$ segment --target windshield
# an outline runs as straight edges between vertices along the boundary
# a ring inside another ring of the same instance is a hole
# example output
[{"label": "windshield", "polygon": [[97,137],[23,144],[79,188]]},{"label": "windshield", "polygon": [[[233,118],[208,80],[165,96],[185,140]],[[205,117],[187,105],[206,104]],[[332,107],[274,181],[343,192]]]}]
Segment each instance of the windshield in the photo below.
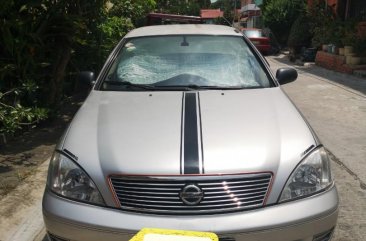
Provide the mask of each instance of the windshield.
[{"label": "windshield", "polygon": [[244,30],[243,33],[249,38],[256,38],[263,37],[263,35],[261,31],[259,30]]},{"label": "windshield", "polygon": [[175,35],[173,36],[142,37],[127,40],[109,71],[107,77],[103,82],[102,89],[114,89],[122,87],[116,87],[121,81],[120,86],[128,84],[128,87],[139,85],[151,88],[177,87],[186,86],[228,88],[262,88],[271,86],[271,82],[242,37],[220,36],[205,36],[193,35],[183,36]]}]

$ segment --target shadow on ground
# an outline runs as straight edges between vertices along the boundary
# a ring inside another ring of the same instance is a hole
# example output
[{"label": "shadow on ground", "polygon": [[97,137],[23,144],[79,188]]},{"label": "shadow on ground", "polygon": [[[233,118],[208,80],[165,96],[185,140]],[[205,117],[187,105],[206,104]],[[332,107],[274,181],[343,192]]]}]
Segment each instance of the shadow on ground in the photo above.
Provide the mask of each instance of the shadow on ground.
[{"label": "shadow on ground", "polygon": [[57,116],[51,120],[48,120],[37,127],[12,138],[8,138],[8,142],[6,144],[0,145],[0,199],[12,190],[29,175],[33,174],[38,166],[50,157],[59,139],[84,99],[80,95],[66,100],[63,104]]},{"label": "shadow on ground", "polygon": [[83,99],[77,98],[70,98],[63,102],[62,107],[57,115],[51,119],[39,124],[35,129],[32,129],[14,137],[7,137],[7,144],[0,144],[0,163],[1,161],[1,157],[8,155],[16,154],[20,153],[24,153],[37,147],[41,145],[52,145],[56,143],[62,134],[67,125],[70,121],[80,106]]},{"label": "shadow on ground", "polygon": [[305,66],[301,66],[289,61],[288,56],[286,55],[279,55],[277,56],[273,56],[272,58],[277,61],[281,63],[295,67],[299,70],[300,74],[302,72],[314,75],[328,80],[334,83],[340,84],[348,87],[349,88],[362,93],[362,94],[366,95],[366,79],[358,77],[351,75],[340,73],[319,67],[315,65],[311,65],[310,67]]}]

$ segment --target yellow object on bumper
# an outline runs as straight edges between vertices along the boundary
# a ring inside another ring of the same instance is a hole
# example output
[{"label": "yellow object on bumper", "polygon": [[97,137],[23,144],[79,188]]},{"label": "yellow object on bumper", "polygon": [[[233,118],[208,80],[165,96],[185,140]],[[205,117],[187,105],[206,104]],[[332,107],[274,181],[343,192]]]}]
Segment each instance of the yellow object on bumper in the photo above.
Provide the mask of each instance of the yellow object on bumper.
[{"label": "yellow object on bumper", "polygon": [[186,231],[180,230],[157,229],[149,228],[145,228],[141,230],[129,241],[218,241],[218,238],[216,234],[207,232]]}]

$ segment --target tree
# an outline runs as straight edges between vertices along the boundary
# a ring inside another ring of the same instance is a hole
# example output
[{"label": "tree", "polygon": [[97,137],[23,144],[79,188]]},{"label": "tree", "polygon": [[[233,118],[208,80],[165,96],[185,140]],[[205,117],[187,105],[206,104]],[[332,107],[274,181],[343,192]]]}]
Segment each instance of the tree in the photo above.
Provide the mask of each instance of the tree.
[{"label": "tree", "polygon": [[5,1],[0,8],[0,43],[0,132],[13,133],[25,126],[32,126],[47,116],[47,109],[41,108],[42,104],[39,97],[40,91],[39,84],[35,80],[42,79],[46,68],[50,65],[44,61],[43,56],[41,52],[43,45],[41,38],[37,33],[39,26],[39,20],[46,11],[45,6],[34,2],[31,6],[24,5],[24,1]]},{"label": "tree", "polygon": [[262,14],[265,27],[269,27],[276,36],[280,43],[284,45],[287,41],[291,27],[293,23],[299,15],[303,14],[306,10],[306,5],[304,0],[266,0],[261,6]]},{"label": "tree", "polygon": [[113,5],[108,14],[110,16],[128,19],[130,19],[134,26],[136,27],[140,27],[144,25],[146,19],[146,15],[150,12],[155,8],[156,4],[155,0],[110,0]]},{"label": "tree", "polygon": [[77,72],[81,70],[91,70],[98,73],[105,60],[112,49],[123,36],[131,29],[144,25],[148,13],[156,9],[163,12],[179,14],[198,15],[201,8],[209,8],[210,0],[77,0],[9,0],[0,2],[0,132],[13,133],[25,126],[32,126],[41,120],[56,112],[61,103],[64,94],[73,89],[76,84],[75,77]]},{"label": "tree", "polygon": [[46,118],[51,109],[59,106],[63,93],[65,76],[69,74],[70,64],[75,47],[91,36],[89,27],[96,24],[104,11],[105,0],[83,0],[79,1],[67,0],[37,0],[31,1],[17,0],[1,2],[0,14],[0,65],[0,132],[12,133],[26,125],[32,126],[42,119]]},{"label": "tree", "polygon": [[157,0],[157,3],[156,8],[158,12],[175,14],[186,15],[199,16],[201,8],[208,7],[208,1],[202,0]]},{"label": "tree", "polygon": [[233,23],[232,22],[234,18],[234,10],[236,5],[236,8],[240,8],[241,4],[241,1],[239,0],[219,0],[214,3],[211,4],[211,8],[218,9],[222,9],[220,10],[224,11],[224,16],[226,20],[225,22],[228,21],[230,22],[225,24]]}]

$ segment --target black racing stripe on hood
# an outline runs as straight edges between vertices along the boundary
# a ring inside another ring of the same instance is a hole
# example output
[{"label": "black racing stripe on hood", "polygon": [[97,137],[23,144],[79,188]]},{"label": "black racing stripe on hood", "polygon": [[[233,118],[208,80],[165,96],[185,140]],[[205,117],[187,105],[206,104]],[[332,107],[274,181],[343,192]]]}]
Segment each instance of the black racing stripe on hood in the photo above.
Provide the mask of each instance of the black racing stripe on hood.
[{"label": "black racing stripe on hood", "polygon": [[198,119],[197,112],[197,100],[196,93],[185,93],[184,120],[184,162],[184,174],[200,174],[199,159],[199,147],[197,117]]},{"label": "black racing stripe on hood", "polygon": [[205,173],[204,168],[204,158],[203,145],[203,141],[202,126],[201,109],[200,95],[199,91],[197,94],[198,100],[198,109],[199,107],[198,111],[199,117],[200,133],[200,141],[201,155],[202,169],[202,173]]},{"label": "black racing stripe on hood", "polygon": [[183,165],[182,161],[183,162],[182,158],[183,154],[183,142],[184,138],[183,133],[184,117],[184,107],[185,93],[182,94],[182,99],[181,116],[181,134],[180,132],[181,136],[180,149],[180,174],[183,174]]}]

